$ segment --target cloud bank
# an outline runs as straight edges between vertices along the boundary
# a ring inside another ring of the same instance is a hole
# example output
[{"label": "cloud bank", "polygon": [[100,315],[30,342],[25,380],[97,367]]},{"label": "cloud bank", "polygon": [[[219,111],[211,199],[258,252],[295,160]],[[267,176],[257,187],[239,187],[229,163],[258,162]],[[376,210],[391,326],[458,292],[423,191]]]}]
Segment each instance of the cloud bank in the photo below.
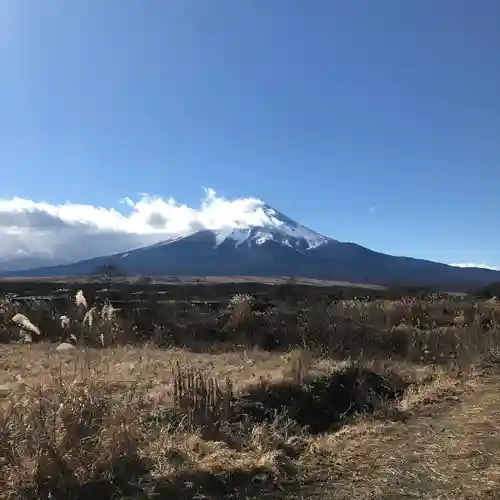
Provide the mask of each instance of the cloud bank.
[{"label": "cloud bank", "polygon": [[471,263],[454,263],[449,265],[452,265],[450,266],[465,268],[480,268],[498,271],[500,268],[496,267],[490,266],[489,265],[480,263],[481,264]]},{"label": "cloud bank", "polygon": [[226,227],[240,227],[265,223],[268,218],[263,209],[265,203],[255,198],[244,198],[229,200],[219,196],[213,189],[205,189],[205,195],[198,208],[190,207],[171,198],[167,200],[155,196],[143,195],[136,202],[128,198],[121,201],[122,210],[88,205],[67,203],[58,205],[15,197],[9,200],[0,200],[0,270],[2,261],[19,268],[74,261],[123,251],[143,245],[155,243],[171,237],[189,234],[202,229],[222,229]]}]

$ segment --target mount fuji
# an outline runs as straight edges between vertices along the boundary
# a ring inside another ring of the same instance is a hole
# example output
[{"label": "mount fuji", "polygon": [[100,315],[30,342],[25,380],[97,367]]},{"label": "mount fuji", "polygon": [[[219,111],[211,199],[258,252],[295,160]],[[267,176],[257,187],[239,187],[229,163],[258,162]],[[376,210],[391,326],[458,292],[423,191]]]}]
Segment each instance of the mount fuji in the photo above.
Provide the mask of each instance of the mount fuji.
[{"label": "mount fuji", "polygon": [[481,286],[500,280],[500,272],[481,268],[462,268],[415,258],[394,256],[376,252],[356,244],[343,242],[322,235],[296,222],[268,205],[261,206],[265,217],[261,223],[252,226],[240,224],[215,230],[204,229],[187,235],[168,239],[159,243],[107,256],[103,256],[72,263],[19,271],[10,270],[2,273],[3,276],[34,277],[79,276],[91,274],[98,266],[115,265],[130,276],[252,276],[273,277],[294,276],[372,284],[385,284],[398,283],[407,285],[438,286],[459,290],[475,286]]}]

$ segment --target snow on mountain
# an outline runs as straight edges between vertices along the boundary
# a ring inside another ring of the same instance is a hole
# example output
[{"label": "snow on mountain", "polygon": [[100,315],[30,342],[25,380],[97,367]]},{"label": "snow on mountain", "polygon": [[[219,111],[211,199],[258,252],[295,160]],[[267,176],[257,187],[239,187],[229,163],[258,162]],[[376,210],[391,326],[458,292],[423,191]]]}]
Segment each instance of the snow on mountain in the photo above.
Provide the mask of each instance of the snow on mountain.
[{"label": "snow on mountain", "polygon": [[229,239],[234,241],[237,247],[243,244],[252,245],[261,245],[268,241],[273,241],[290,247],[299,251],[303,251],[316,248],[328,242],[335,241],[301,225],[266,204],[263,210],[268,219],[262,224],[264,225],[238,228],[227,228],[215,231],[216,239],[216,247]]}]

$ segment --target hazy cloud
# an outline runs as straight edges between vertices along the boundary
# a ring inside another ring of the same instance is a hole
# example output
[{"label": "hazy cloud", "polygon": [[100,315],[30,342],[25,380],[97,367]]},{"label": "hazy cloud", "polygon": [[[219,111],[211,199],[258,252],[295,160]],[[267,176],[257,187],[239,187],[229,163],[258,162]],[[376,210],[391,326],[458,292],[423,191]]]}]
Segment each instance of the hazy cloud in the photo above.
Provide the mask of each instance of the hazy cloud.
[{"label": "hazy cloud", "polygon": [[51,229],[61,229],[70,226],[67,222],[58,217],[39,208],[35,208],[28,211],[25,210],[5,211],[0,208],[0,228],[9,228],[13,229],[20,228],[31,228],[40,229],[44,228]]}]

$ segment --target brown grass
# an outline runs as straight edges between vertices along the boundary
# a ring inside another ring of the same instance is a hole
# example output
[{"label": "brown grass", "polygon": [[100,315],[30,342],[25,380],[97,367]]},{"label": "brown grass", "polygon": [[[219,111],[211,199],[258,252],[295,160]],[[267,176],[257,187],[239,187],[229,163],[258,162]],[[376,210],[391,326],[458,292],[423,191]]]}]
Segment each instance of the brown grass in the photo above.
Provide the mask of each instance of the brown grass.
[{"label": "brown grass", "polygon": [[[56,352],[54,343],[0,345],[0,500],[76,500],[147,499],[160,498],[220,499],[285,497],[290,498],[386,499],[407,498],[494,498],[500,479],[500,386],[496,361],[498,349],[497,304],[490,303],[468,309],[451,304],[381,302],[361,304],[350,301],[320,314],[316,311],[304,318],[301,328],[312,338],[337,334],[337,352],[304,346],[270,352],[251,347],[198,353],[186,348],[160,349],[152,345],[97,348],[81,347],[65,353]],[[247,328],[253,319],[247,307],[232,310],[231,328]],[[386,332],[352,329],[349,339],[347,325],[356,324],[386,325]],[[482,317],[488,319],[488,327],[481,326]],[[349,352],[358,354],[354,359],[345,355]]]},{"label": "brown grass", "polygon": [[[297,455],[292,439],[304,432],[278,415],[274,421],[254,423],[239,419],[232,424],[230,419],[237,414],[232,391],[242,392],[265,379],[271,382],[287,377],[288,365],[283,366],[281,357],[260,352],[232,353],[218,356],[189,354],[185,352],[130,348],[94,351],[88,350],[62,354],[55,353],[52,346],[2,346],[1,353],[4,362],[1,377],[4,394],[0,393],[3,412],[0,418],[0,464],[1,498],[48,498],[49,491],[53,498],[108,498],[120,491],[150,499],[156,494],[175,495],[185,498],[202,494],[217,498],[236,489],[243,492],[264,483],[278,487],[298,472],[290,456]],[[329,367],[327,363],[318,363],[316,369],[322,373]],[[239,376],[234,388],[229,374]]]},{"label": "brown grass", "polygon": [[[0,498],[39,499],[78,499],[157,498],[250,498],[254,495],[320,495],[331,488],[335,498],[377,498],[373,492],[400,493],[406,488],[424,492],[424,486],[414,479],[434,468],[434,479],[426,486],[432,497],[433,491],[472,491],[472,478],[455,489],[457,477],[461,470],[473,475],[474,421],[482,428],[477,443],[493,441],[480,477],[485,491],[497,478],[494,465],[496,424],[487,420],[500,409],[490,379],[479,378],[477,370],[466,381],[441,368],[397,362],[364,362],[362,367],[379,374],[397,373],[412,384],[395,401],[381,401],[371,415],[355,417],[340,430],[315,435],[280,413],[262,422],[237,418],[239,397],[263,386],[271,392],[283,384],[296,388],[312,376],[345,370],[354,364],[314,358],[300,349],[284,356],[255,350],[214,355],[195,354],[180,350],[164,351],[148,348],[87,349],[59,355],[50,344],[26,346],[3,346],[0,399],[3,411],[0,418]],[[446,482],[440,475],[452,474],[438,461],[458,454],[462,464]],[[462,403],[465,414],[450,409]],[[446,439],[435,432],[446,427]],[[409,462],[398,472],[398,460]],[[466,449],[472,454],[468,463]]]},{"label": "brown grass", "polygon": [[339,434],[326,436],[317,443],[310,459],[316,472],[317,483],[321,483],[321,488],[316,485],[310,489],[311,498],[326,498],[330,495],[338,499],[357,498],[367,499],[384,498],[468,498],[498,498],[500,471],[500,432],[499,425],[500,405],[498,381],[490,378],[474,379],[458,389],[448,379],[443,386],[433,384],[416,399],[412,393],[409,401],[402,402],[404,409],[409,403],[415,412],[409,420],[392,422],[368,420],[345,428]]}]

